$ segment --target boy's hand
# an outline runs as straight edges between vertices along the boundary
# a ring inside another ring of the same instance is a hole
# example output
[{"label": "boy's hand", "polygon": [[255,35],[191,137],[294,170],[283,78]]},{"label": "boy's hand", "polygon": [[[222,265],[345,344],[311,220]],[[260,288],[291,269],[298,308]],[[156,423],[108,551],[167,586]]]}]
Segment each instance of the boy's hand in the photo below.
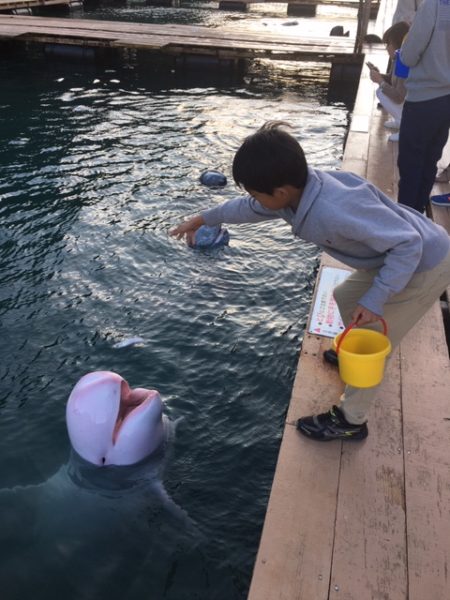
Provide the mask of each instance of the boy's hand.
[{"label": "boy's hand", "polygon": [[187,244],[191,246],[194,244],[195,238],[195,233],[197,229],[201,226],[205,224],[202,215],[196,215],[168,232],[172,236],[177,237],[177,239],[182,239],[185,235]]},{"label": "boy's hand", "polygon": [[358,326],[366,324],[372,323],[379,320],[380,316],[373,312],[358,304],[352,315],[352,321],[358,325]]}]

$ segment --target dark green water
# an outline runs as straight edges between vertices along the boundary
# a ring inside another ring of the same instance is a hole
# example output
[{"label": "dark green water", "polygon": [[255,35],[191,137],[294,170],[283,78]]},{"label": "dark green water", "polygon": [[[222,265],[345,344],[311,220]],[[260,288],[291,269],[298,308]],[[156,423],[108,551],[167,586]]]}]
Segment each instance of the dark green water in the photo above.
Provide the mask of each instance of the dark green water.
[{"label": "dark green water", "polygon": [[[3,520],[14,533],[0,536],[0,579],[2,600],[136,598],[184,600],[229,600],[246,598],[262,526],[312,290],[317,257],[316,248],[293,240],[288,227],[279,222],[256,226],[230,226],[231,246],[215,251],[194,251],[167,236],[168,229],[187,215],[237,194],[231,181],[223,191],[210,191],[197,182],[203,169],[220,168],[229,176],[232,157],[243,137],[271,118],[290,120],[313,166],[338,169],[349,112],[342,103],[328,104],[324,83],[293,79],[290,66],[284,73],[263,65],[242,80],[147,69],[131,61],[111,66],[57,62],[34,56],[1,61],[0,124],[0,328],[0,509]],[[151,495],[122,494],[112,505],[99,494],[76,490],[64,474],[71,453],[65,426],[65,403],[76,380],[91,370],[114,370],[133,385],[159,389],[169,418],[183,417],[159,476],[168,495],[189,517],[189,522],[177,519]],[[144,345],[116,350],[112,344],[135,334],[145,339]]]}]

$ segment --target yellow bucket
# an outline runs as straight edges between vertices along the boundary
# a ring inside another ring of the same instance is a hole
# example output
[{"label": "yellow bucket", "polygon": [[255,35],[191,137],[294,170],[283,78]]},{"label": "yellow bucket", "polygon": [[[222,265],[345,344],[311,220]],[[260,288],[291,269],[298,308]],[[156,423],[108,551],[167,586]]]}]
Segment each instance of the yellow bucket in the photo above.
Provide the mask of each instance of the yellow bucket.
[{"label": "yellow bucket", "polygon": [[334,345],[338,355],[339,373],[341,378],[345,383],[354,387],[363,388],[374,387],[382,381],[386,358],[391,351],[391,344],[387,335],[387,328],[385,320],[381,318],[384,328],[384,333],[368,329],[359,328],[354,329],[356,324],[352,323],[340,334],[334,338]]}]

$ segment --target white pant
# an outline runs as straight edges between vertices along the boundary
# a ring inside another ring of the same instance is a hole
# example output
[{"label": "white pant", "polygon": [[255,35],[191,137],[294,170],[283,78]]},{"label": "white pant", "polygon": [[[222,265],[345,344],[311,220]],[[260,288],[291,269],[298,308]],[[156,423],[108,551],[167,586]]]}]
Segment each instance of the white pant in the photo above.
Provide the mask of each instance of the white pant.
[{"label": "white pant", "polygon": [[390,99],[379,87],[376,91],[376,94],[380,102],[383,107],[394,119],[396,121],[400,124],[402,113],[403,107],[403,103],[397,103]]},{"label": "white pant", "polygon": [[[450,254],[433,269],[414,275],[402,291],[392,296],[384,305],[384,315],[388,328],[388,336],[394,349],[406,334],[430,308],[450,283]],[[334,296],[344,323],[348,325],[351,320],[351,315],[362,295],[371,287],[378,270],[355,271],[342,283],[334,289]],[[378,391],[378,386],[369,388],[357,388],[347,385],[341,400],[340,407],[349,422],[359,424],[366,421],[368,411]],[[379,323],[363,326],[369,329],[378,329]]]},{"label": "white pant", "polygon": [[450,133],[446,144],[443,149],[441,157],[437,164],[438,169],[439,171],[445,169],[450,166]]}]

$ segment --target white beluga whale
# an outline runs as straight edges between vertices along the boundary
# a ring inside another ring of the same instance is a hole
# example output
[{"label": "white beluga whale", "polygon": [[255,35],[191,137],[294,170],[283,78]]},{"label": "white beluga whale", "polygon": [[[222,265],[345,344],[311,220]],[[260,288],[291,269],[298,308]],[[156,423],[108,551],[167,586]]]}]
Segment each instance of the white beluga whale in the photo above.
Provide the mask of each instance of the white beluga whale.
[{"label": "white beluga whale", "polygon": [[165,437],[163,410],[163,404],[159,393],[155,390],[140,388],[131,389],[126,381],[117,373],[106,371],[91,372],[81,378],[70,395],[66,409],[66,420],[69,436],[73,449],[85,460],[97,466],[112,465],[132,465],[144,459],[160,447]]},{"label": "white beluga whale", "polygon": [[163,468],[174,432],[174,423],[163,414],[163,402],[157,390],[141,388],[132,389],[119,374],[108,371],[97,371],[83,376],[73,388],[66,406],[66,423],[72,448],[69,461],[45,482],[0,490],[0,585],[2,600],[45,600],[59,598],[78,600],[82,598],[139,599],[150,596],[155,599],[163,597],[168,584],[183,588],[184,582],[173,577],[173,561],[190,561],[193,553],[198,553],[203,538],[189,516],[169,497],[162,483]]}]

